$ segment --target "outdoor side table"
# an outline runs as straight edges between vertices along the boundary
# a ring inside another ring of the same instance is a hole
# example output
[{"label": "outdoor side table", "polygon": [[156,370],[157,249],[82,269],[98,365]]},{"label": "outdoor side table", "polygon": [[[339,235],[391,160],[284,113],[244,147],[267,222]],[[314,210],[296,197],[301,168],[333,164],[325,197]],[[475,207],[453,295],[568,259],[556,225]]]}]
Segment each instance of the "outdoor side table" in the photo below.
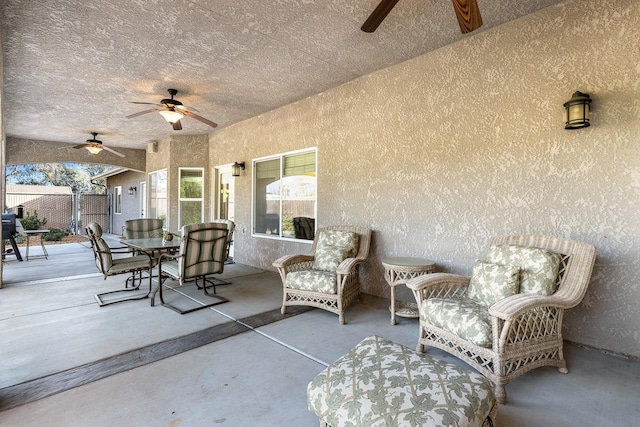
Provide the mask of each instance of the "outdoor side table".
[{"label": "outdoor side table", "polygon": [[395,326],[396,322],[395,315],[408,318],[415,318],[419,317],[418,309],[415,303],[411,304],[404,304],[400,305],[396,309],[396,287],[415,277],[433,272],[436,266],[435,262],[429,259],[410,257],[396,257],[383,259],[382,263],[385,269],[385,279],[390,286],[391,294],[390,298],[391,302],[390,310],[391,312],[391,324]]},{"label": "outdoor side table", "polygon": [[23,230],[26,235],[26,261],[30,260],[29,259],[30,243],[30,236],[40,235],[40,242],[43,253],[42,255],[34,256],[30,257],[32,258],[43,257],[48,260],[48,253],[45,246],[44,241],[44,235],[48,233],[51,230],[46,229],[42,230]]}]

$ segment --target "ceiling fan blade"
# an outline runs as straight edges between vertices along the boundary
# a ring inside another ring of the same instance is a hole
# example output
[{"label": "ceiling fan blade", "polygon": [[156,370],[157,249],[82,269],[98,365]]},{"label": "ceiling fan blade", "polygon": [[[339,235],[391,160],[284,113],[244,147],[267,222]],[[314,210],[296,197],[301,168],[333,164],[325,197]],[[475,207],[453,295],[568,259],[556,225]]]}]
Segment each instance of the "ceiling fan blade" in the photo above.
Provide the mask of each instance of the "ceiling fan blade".
[{"label": "ceiling fan blade", "polygon": [[174,123],[173,124],[173,130],[182,130],[182,127],[180,122],[179,120]]},{"label": "ceiling fan blade", "polygon": [[361,27],[361,30],[368,33],[374,32],[377,28],[382,22],[397,3],[400,0],[382,0],[376,8]]},{"label": "ceiling fan blade", "polygon": [[218,126],[216,123],[204,118],[189,111],[182,111],[183,114],[187,116],[195,119],[210,126],[214,128]]},{"label": "ceiling fan blade", "polygon": [[[90,145],[91,144],[84,143],[82,144],[76,145],[70,148],[74,148],[77,149],[84,148]],[[68,147],[63,147],[66,148]]]},{"label": "ceiling fan blade", "polygon": [[137,113],[135,113],[127,116],[125,117],[129,119],[132,118],[149,113],[159,111],[161,110],[156,108],[154,109],[145,110]]},{"label": "ceiling fan blade", "polygon": [[130,103],[134,104],[151,105],[161,106],[160,104],[151,102],[145,102],[131,101]]},{"label": "ceiling fan blade", "polygon": [[185,110],[199,112],[197,109],[190,106],[181,105],[177,105],[175,108],[181,112],[185,113],[184,112]]},{"label": "ceiling fan blade", "polygon": [[125,156],[125,155],[110,148],[106,146],[102,145],[102,149],[110,152],[116,155],[124,158]]},{"label": "ceiling fan blade", "polygon": [[469,33],[481,27],[483,24],[479,9],[476,0],[452,0],[454,8],[460,27],[462,33],[464,34]]}]

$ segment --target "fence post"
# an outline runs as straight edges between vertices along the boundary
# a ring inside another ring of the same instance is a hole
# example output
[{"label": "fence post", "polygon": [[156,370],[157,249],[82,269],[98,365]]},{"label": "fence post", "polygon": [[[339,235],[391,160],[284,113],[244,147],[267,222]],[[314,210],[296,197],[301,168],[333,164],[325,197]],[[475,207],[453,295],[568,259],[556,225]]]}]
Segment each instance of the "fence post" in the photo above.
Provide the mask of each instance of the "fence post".
[{"label": "fence post", "polygon": [[79,214],[78,216],[79,208],[78,202],[79,200],[79,195],[77,192],[73,192],[73,210],[72,208],[73,215],[73,221],[74,227],[73,234],[78,235],[78,226]]}]

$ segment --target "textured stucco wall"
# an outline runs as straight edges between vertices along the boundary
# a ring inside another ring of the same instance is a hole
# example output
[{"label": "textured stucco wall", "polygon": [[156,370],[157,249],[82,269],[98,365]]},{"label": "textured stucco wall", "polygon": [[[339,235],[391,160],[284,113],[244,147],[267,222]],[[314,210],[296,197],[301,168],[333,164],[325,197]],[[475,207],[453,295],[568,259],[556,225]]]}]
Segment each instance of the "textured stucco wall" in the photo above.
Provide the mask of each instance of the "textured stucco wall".
[{"label": "textured stucco wall", "polygon": [[[0,166],[0,194],[3,199],[2,201],[3,207],[5,204],[5,199],[6,173],[5,166],[6,162],[5,158],[6,150],[5,130],[4,121],[4,105],[3,94],[4,84],[0,84]],[[4,82],[3,47],[2,38],[0,34],[0,82]],[[0,288],[2,287],[3,267],[3,263],[0,263]],[[1,230],[1,224],[0,226],[0,232]]]},{"label": "textured stucco wall", "polygon": [[15,138],[11,137],[7,139],[6,165],[37,163],[66,162],[87,163],[93,163],[117,166],[139,171],[144,171],[146,160],[145,150],[120,148],[113,148],[126,156],[124,158],[111,153],[105,150],[95,155],[91,154],[85,149],[72,149],[73,146],[85,142],[81,140],[76,144]]},{"label": "textured stucco wall", "polygon": [[[117,214],[113,213],[112,218],[112,224],[111,232],[115,234],[122,234],[125,221],[127,220],[140,218],[140,199],[141,195],[140,186],[140,182],[145,181],[145,174],[140,172],[128,171],[108,178],[107,182],[108,188],[107,190],[109,195],[113,200],[114,191],[114,187],[118,186],[122,186],[122,210],[121,214]],[[129,187],[136,187],[136,191],[134,195],[129,195],[128,192]]]},{"label": "textured stucco wall", "polygon": [[[424,256],[435,259],[443,271],[468,274],[475,258],[482,257],[491,236],[504,233],[543,233],[583,240],[597,246],[598,259],[588,293],[581,306],[566,313],[566,339],[640,357],[638,325],[640,321],[640,223],[637,218],[640,202],[640,2],[636,0],[588,0],[563,3],[503,26],[470,37],[461,42],[236,125],[218,130],[210,134],[210,164],[224,164],[314,146],[318,147],[318,226],[344,223],[367,226],[375,230],[371,261],[365,266],[364,292],[388,296],[379,259],[393,255]],[[307,245],[251,237],[251,170],[236,180],[236,261],[268,268],[279,255],[308,250]],[[592,128],[564,131],[562,105],[578,89],[593,96]]]},{"label": "textured stucco wall", "polygon": [[158,141],[158,153],[147,153],[147,172],[152,172],[162,169],[167,169],[168,191],[168,209],[167,228],[176,233],[180,232],[178,211],[179,205],[179,168],[198,167],[204,168],[205,193],[204,198],[204,221],[209,219],[210,200],[211,196],[210,187],[209,147],[207,135],[176,135]]}]

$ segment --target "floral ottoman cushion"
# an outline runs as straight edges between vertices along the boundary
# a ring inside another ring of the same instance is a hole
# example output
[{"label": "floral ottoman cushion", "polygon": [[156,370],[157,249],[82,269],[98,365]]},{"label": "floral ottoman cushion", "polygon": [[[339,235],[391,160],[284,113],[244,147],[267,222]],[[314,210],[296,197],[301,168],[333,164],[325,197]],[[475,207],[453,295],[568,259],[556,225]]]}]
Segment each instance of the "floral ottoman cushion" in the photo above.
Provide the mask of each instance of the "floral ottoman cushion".
[{"label": "floral ottoman cushion", "polygon": [[379,337],[372,336],[365,339],[327,368],[310,382],[307,389],[308,406],[310,411],[316,414],[324,425],[335,427],[382,426],[484,426],[495,425],[496,406],[492,384],[478,373],[434,359],[428,355],[417,353],[405,347]]}]

